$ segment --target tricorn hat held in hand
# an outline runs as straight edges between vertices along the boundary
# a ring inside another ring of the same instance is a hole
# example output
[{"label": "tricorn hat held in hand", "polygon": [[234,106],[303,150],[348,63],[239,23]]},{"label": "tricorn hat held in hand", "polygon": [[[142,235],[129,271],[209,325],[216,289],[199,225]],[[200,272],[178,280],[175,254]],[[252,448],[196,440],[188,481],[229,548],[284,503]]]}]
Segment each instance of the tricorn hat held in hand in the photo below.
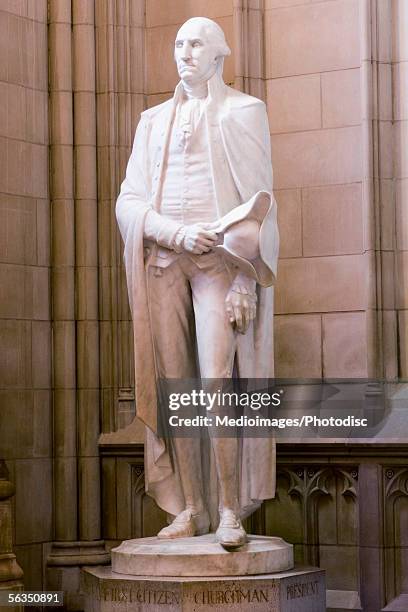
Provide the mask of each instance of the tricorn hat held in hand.
[{"label": "tricorn hat held in hand", "polygon": [[226,259],[237,266],[243,273],[254,279],[261,285],[266,287],[272,285],[275,279],[278,244],[271,244],[271,241],[278,242],[278,236],[274,229],[276,225],[276,205],[267,191],[258,191],[249,201],[234,208],[219,220],[215,229],[219,237],[219,241],[214,248],[222,252]]}]

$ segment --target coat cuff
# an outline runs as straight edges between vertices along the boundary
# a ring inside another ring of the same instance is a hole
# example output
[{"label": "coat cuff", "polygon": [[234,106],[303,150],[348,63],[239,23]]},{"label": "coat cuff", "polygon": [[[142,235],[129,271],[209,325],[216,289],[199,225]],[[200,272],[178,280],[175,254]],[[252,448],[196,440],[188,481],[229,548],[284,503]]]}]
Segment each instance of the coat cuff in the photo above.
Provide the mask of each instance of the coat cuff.
[{"label": "coat cuff", "polygon": [[161,246],[171,249],[174,247],[176,235],[183,227],[183,225],[172,220],[161,216],[160,214],[153,210],[149,210],[146,216],[144,230],[144,237],[155,242]]}]

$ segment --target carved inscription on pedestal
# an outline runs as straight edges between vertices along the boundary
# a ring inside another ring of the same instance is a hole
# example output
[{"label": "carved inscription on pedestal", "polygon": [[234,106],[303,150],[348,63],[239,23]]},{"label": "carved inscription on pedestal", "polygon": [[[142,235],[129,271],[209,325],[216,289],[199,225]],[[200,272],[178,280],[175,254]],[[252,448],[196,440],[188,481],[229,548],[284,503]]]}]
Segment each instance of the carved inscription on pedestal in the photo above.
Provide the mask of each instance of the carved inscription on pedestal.
[{"label": "carved inscription on pedestal", "polygon": [[100,590],[100,600],[118,603],[138,603],[158,605],[176,605],[180,604],[181,594],[170,589],[139,588],[115,587],[105,586]]},{"label": "carved inscription on pedestal", "polygon": [[319,585],[317,580],[313,580],[315,581],[297,582],[291,584],[286,587],[286,598],[289,600],[297,598],[301,598],[310,596],[314,596],[318,595],[319,591]]},{"label": "carved inscription on pedestal", "polygon": [[158,586],[139,587],[135,585],[130,586],[123,584],[113,586],[106,584],[99,589],[92,588],[93,597],[102,602],[111,602],[117,605],[123,603],[125,607],[129,604],[135,603],[156,606],[162,605],[167,607],[178,606],[184,601],[194,605],[194,609],[207,608],[207,606],[225,606],[250,604],[253,611],[264,609],[266,604],[271,611],[276,609],[279,599],[279,589],[277,585],[271,585],[263,584],[245,587],[235,584],[227,585],[221,584],[208,587],[208,585],[192,585],[181,591],[170,588],[166,588],[165,584]]},{"label": "carved inscription on pedestal", "polygon": [[129,612],[134,609],[143,612],[156,612],[163,609],[169,612],[213,612],[217,611],[234,612],[322,612],[326,609],[324,571],[314,568],[294,569],[286,572],[258,576],[216,577],[163,577],[158,580],[128,575],[125,580],[108,568],[83,569],[82,589],[85,595],[85,612]]},{"label": "carved inscription on pedestal", "polygon": [[205,589],[194,592],[192,598],[195,604],[209,605],[209,603],[213,605],[255,603],[267,603],[272,604],[275,600],[275,596],[274,589],[266,587],[264,588],[237,588],[227,589],[223,588],[217,589]]}]

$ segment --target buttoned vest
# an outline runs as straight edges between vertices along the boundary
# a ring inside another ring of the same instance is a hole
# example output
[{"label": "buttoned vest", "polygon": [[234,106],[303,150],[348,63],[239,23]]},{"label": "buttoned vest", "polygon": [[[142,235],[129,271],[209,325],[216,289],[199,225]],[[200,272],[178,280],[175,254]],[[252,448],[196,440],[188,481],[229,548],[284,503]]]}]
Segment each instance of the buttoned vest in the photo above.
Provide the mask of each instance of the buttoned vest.
[{"label": "buttoned vest", "polygon": [[212,176],[205,116],[201,111],[203,102],[195,99],[186,102],[178,108],[172,129],[165,168],[161,199],[160,214],[184,225],[189,225],[199,222],[211,222],[217,219],[215,195]]}]

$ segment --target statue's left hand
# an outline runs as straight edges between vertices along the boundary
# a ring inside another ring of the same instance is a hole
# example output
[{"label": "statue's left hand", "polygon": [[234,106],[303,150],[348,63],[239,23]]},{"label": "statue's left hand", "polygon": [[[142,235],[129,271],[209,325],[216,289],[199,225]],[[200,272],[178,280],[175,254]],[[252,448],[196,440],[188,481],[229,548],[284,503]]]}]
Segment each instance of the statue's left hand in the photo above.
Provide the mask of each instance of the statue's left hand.
[{"label": "statue's left hand", "polygon": [[237,331],[242,334],[245,334],[251,322],[256,316],[256,306],[257,298],[256,293],[250,293],[246,288],[234,284],[229,291],[225,300],[226,310],[230,323],[234,325]]}]

